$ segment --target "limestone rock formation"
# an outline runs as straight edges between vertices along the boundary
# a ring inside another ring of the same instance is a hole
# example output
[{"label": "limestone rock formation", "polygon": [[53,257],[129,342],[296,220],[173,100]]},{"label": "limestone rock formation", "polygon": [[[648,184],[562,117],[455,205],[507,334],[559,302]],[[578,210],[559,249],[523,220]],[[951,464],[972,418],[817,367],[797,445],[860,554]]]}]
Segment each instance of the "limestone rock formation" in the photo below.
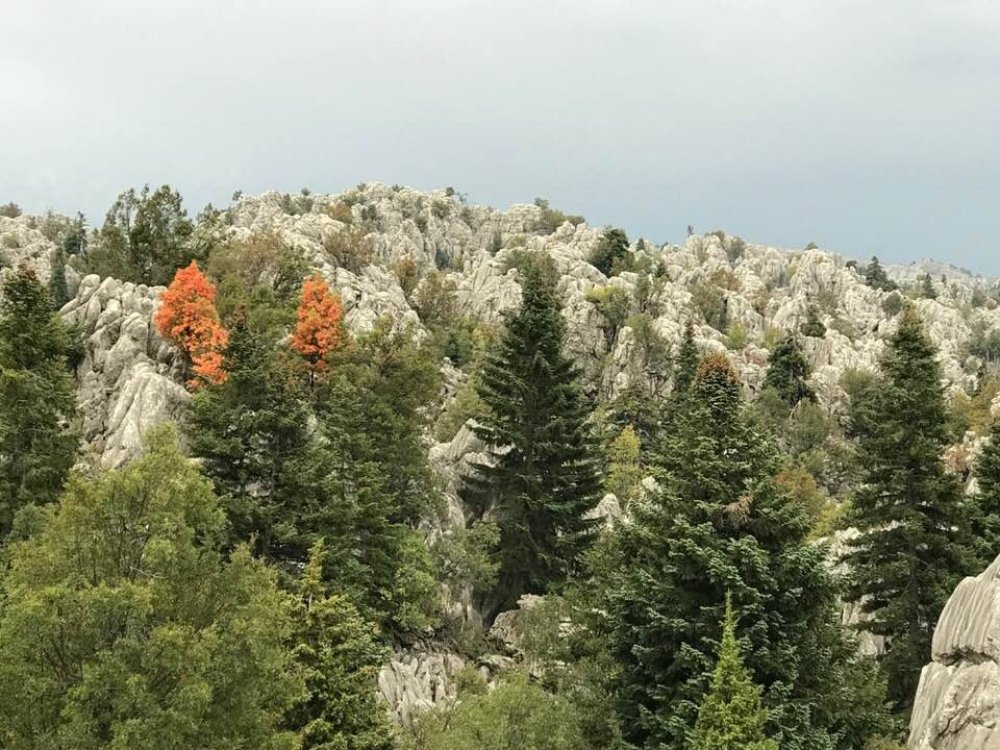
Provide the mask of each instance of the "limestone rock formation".
[{"label": "limestone rock formation", "polygon": [[139,452],[143,433],[157,424],[177,419],[188,395],[180,382],[180,358],[177,350],[156,333],[152,320],[162,288],[152,288],[89,275],[82,279],[77,295],[61,311],[63,318],[80,331],[84,339],[84,356],[77,369],[78,395],[83,422],[82,430],[86,448],[104,467],[117,468]]},{"label": "limestone rock formation", "polygon": [[963,580],[957,587],[943,610],[934,635],[931,661],[922,671],[910,724],[909,747],[913,750],[1000,750],[1000,556],[982,574]]}]

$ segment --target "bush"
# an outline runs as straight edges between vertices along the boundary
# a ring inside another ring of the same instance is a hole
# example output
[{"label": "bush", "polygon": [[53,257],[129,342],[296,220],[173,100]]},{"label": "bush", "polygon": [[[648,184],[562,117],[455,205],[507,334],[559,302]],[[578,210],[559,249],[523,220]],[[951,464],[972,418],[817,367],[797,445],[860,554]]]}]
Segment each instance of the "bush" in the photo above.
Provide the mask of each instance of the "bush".
[{"label": "bush", "polygon": [[905,305],[904,299],[897,291],[893,291],[882,300],[881,306],[884,313],[890,317],[894,317],[902,311]]},{"label": "bush", "polygon": [[817,338],[823,338],[826,334],[826,327],[820,317],[819,308],[815,305],[810,305],[807,311],[807,316],[806,320],[801,327],[801,333],[805,336]]},{"label": "bush", "polygon": [[611,348],[620,330],[625,323],[631,306],[631,296],[627,289],[619,287],[596,287],[587,292],[586,299],[594,304],[605,320],[604,329],[607,346]]},{"label": "bush", "polygon": [[748,340],[748,335],[744,326],[738,322],[734,322],[728,326],[726,334],[726,345],[729,350],[741,350],[746,347]]},{"label": "bush", "polygon": [[699,312],[707,324],[719,331],[724,331],[727,327],[728,318],[726,301],[722,288],[709,281],[701,281],[694,284],[690,290],[693,305]]},{"label": "bush", "polygon": [[416,262],[411,256],[407,255],[396,262],[392,268],[399,282],[405,297],[409,298],[411,294],[417,286],[419,281],[419,276]]},{"label": "bush", "polygon": [[589,747],[582,730],[584,719],[576,708],[566,699],[549,693],[534,683],[523,673],[515,672],[502,679],[492,691],[464,696],[456,705],[429,712],[417,719],[407,746],[411,750],[507,750],[512,747],[521,750],[585,750]]},{"label": "bush", "polygon": [[374,254],[374,243],[371,237],[360,227],[349,226],[325,237],[323,241],[323,249],[331,263],[357,275],[364,268],[373,262]]},{"label": "bush", "polygon": [[584,217],[577,215],[567,215],[561,211],[550,208],[549,201],[541,198],[536,198],[534,204],[541,209],[539,218],[538,218],[534,227],[535,231],[541,234],[552,234],[567,221],[575,226],[584,222]]},{"label": "bush", "polygon": [[22,208],[12,201],[4,205],[0,205],[0,217],[13,218],[19,217],[22,213]]},{"label": "bush", "polygon": [[337,203],[328,205],[325,210],[327,215],[331,218],[345,224],[353,224],[353,213],[349,204],[342,202]]}]

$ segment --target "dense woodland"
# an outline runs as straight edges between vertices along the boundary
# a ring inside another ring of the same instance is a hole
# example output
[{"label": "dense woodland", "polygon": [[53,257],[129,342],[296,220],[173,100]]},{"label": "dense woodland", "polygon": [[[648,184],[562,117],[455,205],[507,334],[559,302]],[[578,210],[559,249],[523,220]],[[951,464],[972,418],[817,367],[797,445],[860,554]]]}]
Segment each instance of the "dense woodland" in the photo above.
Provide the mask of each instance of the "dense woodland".
[{"label": "dense woodland", "polygon": [[[14,750],[126,748],[308,748],[330,750],[737,750],[888,750],[901,740],[938,615],[957,581],[991,563],[1000,543],[1000,440],[991,440],[975,467],[978,491],[970,496],[944,462],[944,451],[983,411],[989,388],[958,401],[946,398],[935,350],[905,294],[878,373],[850,372],[850,411],[838,419],[818,405],[800,343],[820,321],[775,341],[763,390],[751,403],[725,354],[700,352],[689,324],[681,345],[650,351],[649,370],[671,384],[667,399],[633,388],[612,400],[597,399],[564,349],[565,325],[550,259],[527,250],[516,257],[523,302],[496,327],[456,315],[448,283],[432,269],[418,288],[415,268],[397,268],[430,335],[419,337],[390,319],[357,336],[343,326],[341,302],[325,280],[275,234],[225,242],[213,228],[218,211],[189,220],[175,190],[124,192],[98,231],[86,232],[82,218],[61,228],[59,256],[48,284],[24,267],[4,272],[0,315],[0,746]],[[140,283],[167,285],[154,324],[184,354],[183,380],[193,394],[184,420],[148,433],[145,453],[120,471],[99,471],[80,449],[73,365],[81,342],[55,311],[67,300],[65,266]],[[377,698],[376,675],[392,651],[425,641],[443,644],[474,663],[491,650],[486,628],[527,593],[545,596],[528,614],[520,658],[488,681],[471,666],[461,677],[458,698],[423,714],[410,726],[394,726]],[[443,535],[426,534],[428,521],[443,513],[440,481],[427,460],[429,435],[448,441],[469,418],[488,453],[463,479],[466,528]],[[629,267],[628,241],[621,230],[609,230],[591,260],[606,275]],[[889,640],[883,656],[860,655],[857,628],[842,625],[841,601],[863,601],[862,630]],[[466,372],[468,385],[441,408],[441,362]],[[470,591],[476,617],[458,618],[444,606],[444,591]],[[623,520],[604,519],[594,510],[609,491],[622,503]],[[831,565],[829,541],[853,529],[841,566]],[[893,283],[876,260],[864,269],[867,283],[884,289]],[[343,263],[359,262],[360,242],[339,249]],[[935,293],[928,276],[911,295]],[[544,205],[555,225],[571,219]],[[611,294],[594,301],[615,315]],[[714,315],[710,303],[691,316]]]}]

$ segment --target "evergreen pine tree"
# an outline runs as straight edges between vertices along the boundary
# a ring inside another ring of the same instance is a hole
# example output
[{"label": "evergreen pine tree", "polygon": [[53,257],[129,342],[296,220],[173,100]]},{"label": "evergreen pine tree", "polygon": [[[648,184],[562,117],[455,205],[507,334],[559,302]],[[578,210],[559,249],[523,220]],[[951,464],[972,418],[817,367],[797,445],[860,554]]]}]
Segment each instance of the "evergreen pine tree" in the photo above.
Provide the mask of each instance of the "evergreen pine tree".
[{"label": "evergreen pine tree", "polygon": [[815,401],[815,393],[807,383],[810,371],[799,344],[793,336],[788,336],[777,345],[771,355],[764,381],[764,388],[773,388],[788,407],[793,408],[803,399]]},{"label": "evergreen pine tree", "polygon": [[777,744],[766,737],[764,730],[766,712],[761,707],[759,687],[754,684],[741,656],[735,632],[736,622],[730,598],[727,594],[722,638],[718,653],[718,659],[709,691],[699,708],[692,745],[693,750],[778,750]]},{"label": "evergreen pine tree", "polygon": [[78,436],[72,425],[76,410],[75,386],[66,361],[71,341],[60,319],[53,314],[51,297],[32,271],[23,266],[5,278],[0,296],[0,536],[8,532],[16,512],[28,503],[48,503],[58,496],[77,455]]},{"label": "evergreen pine tree", "polygon": [[49,288],[53,309],[57,311],[63,307],[69,300],[66,275],[65,271],[66,257],[64,252],[61,249],[54,252],[54,257],[52,261]]},{"label": "evergreen pine tree", "polygon": [[376,686],[379,671],[388,654],[387,649],[375,639],[373,627],[366,624],[352,603],[344,595],[329,595],[324,584],[323,567],[324,549],[322,540],[318,540],[312,548],[298,587],[301,598],[296,615],[297,624],[295,658],[305,680],[306,695],[293,706],[286,716],[286,724],[298,732],[303,750],[391,750],[395,747],[392,728],[384,708],[378,701]]},{"label": "evergreen pine tree", "polygon": [[934,287],[933,282],[929,273],[925,273],[920,280],[920,295],[926,299],[935,299],[938,297],[938,293]]},{"label": "evergreen pine tree", "polygon": [[[822,549],[806,541],[810,524],[802,508],[774,480],[780,456],[741,406],[741,387],[726,358],[718,354],[703,361],[660,449],[661,495],[632,507],[633,520],[616,531],[610,562],[603,563],[604,610],[610,649],[619,663],[621,711],[627,739],[640,748],[688,750],[698,710],[708,688],[714,653],[705,633],[717,632],[726,591],[745,614],[748,666],[767,691],[768,729],[786,750],[860,747],[871,728],[884,722],[878,686],[838,624],[836,586],[824,564]],[[849,705],[855,698],[865,706]]]},{"label": "evergreen pine tree", "polygon": [[589,412],[573,362],[563,354],[565,328],[554,286],[537,261],[526,265],[522,283],[522,303],[519,311],[508,317],[500,342],[484,363],[478,392],[489,412],[476,426],[476,433],[490,449],[493,461],[477,464],[463,486],[463,497],[482,515],[490,516],[500,528],[498,585],[484,599],[487,618],[514,605],[521,594],[550,592],[562,585],[591,536],[594,524],[583,516],[598,503],[600,489],[595,446],[588,423]]},{"label": "evergreen pine tree", "polygon": [[873,288],[885,291],[890,292],[898,288],[898,285],[890,279],[876,256],[872,256],[870,264],[865,269],[863,275],[866,284]]},{"label": "evergreen pine tree", "polygon": [[332,532],[320,519],[328,513],[322,484],[328,470],[322,452],[309,433],[309,408],[300,388],[292,354],[283,359],[274,347],[273,336],[251,328],[244,315],[237,320],[223,355],[223,367],[229,376],[224,382],[208,385],[195,394],[187,426],[193,452],[202,458],[205,471],[214,482],[229,516],[233,543],[253,540],[256,553],[282,564],[303,563],[316,534]]},{"label": "evergreen pine tree", "polygon": [[895,706],[904,712],[910,709],[922,666],[930,659],[932,634],[939,615],[958,580],[971,571],[968,532],[968,509],[958,479],[944,469],[943,453],[949,442],[947,412],[937,354],[912,306],[904,312],[881,363],[882,379],[859,393],[852,402],[852,424],[856,434],[863,482],[855,495],[847,523],[860,531],[846,559],[851,571],[850,593],[871,617],[861,624],[862,629],[892,639],[883,660]]},{"label": "evergreen pine tree", "polygon": [[673,392],[678,395],[687,392],[695,378],[700,358],[699,350],[695,342],[693,325],[689,320],[685,327],[682,341],[677,353],[674,373]]},{"label": "evergreen pine tree", "polygon": [[995,420],[991,426],[989,438],[974,466],[974,475],[977,481],[976,506],[973,521],[974,542],[977,554],[977,569],[984,568],[1000,554],[1000,420]]}]

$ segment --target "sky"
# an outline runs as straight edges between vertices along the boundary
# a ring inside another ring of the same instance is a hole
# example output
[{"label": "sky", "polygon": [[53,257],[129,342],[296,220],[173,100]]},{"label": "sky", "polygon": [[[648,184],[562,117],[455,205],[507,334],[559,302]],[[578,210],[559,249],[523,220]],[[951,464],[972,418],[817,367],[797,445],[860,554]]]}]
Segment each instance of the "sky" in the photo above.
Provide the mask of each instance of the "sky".
[{"label": "sky", "polygon": [[1000,274],[1000,207],[1000,4],[992,0],[684,0],[366,0],[146,1],[4,0],[0,20],[0,204],[12,199],[29,211],[83,212],[97,225],[118,193],[130,186],[170,184],[179,189],[191,214],[208,202],[225,205],[236,189],[332,192],[372,179],[427,189],[452,185],[471,201],[501,207],[545,196],[553,206],[658,242],[682,242],[689,223],[700,233],[720,229],[781,248],[812,243],[847,255],[899,262],[931,257],[990,274]]}]

